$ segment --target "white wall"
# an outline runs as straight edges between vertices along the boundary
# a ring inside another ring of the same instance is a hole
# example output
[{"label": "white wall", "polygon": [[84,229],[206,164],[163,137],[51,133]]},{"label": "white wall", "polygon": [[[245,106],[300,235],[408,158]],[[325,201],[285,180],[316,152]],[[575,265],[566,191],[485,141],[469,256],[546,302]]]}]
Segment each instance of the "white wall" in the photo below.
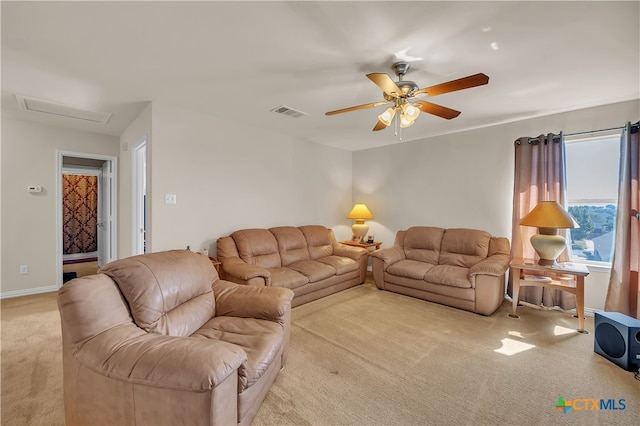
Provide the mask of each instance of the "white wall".
[{"label": "white wall", "polygon": [[[384,246],[391,246],[397,231],[415,225],[476,228],[485,230],[496,236],[511,237],[514,141],[521,136],[537,136],[544,133],[559,132],[571,133],[623,126],[627,121],[636,122],[640,117],[640,100],[626,102],[569,112],[453,134],[355,152],[353,156],[353,201],[366,203],[376,219],[368,222],[370,231]],[[594,269],[586,280],[585,307],[603,310],[609,272]]]},{"label": "white wall", "polygon": [[[195,252],[207,248],[215,255],[215,239],[242,228],[259,228],[286,225],[319,224],[334,228],[337,238],[348,238],[350,223],[344,218],[351,207],[352,175],[352,152],[289,138],[263,130],[234,125],[211,116],[155,103],[152,110],[152,131],[153,137],[149,164],[152,184],[150,210],[152,221],[151,228],[151,251],[191,247]],[[164,196],[168,193],[177,195],[177,205],[164,204]]]},{"label": "white wall", "polygon": [[[58,178],[56,170],[57,150],[118,156],[118,138],[114,137],[15,120],[3,117],[1,134],[2,146],[1,172],[2,178],[2,221],[1,225],[2,267],[1,296],[6,296],[26,294],[56,289],[56,182]],[[26,191],[28,185],[41,185],[43,191],[39,194],[31,194]],[[26,275],[19,275],[19,265],[28,265],[30,272]]]},{"label": "white wall", "polygon": [[[636,100],[465,132],[352,153],[250,128],[236,127],[213,117],[158,104],[149,105],[135,122],[118,138],[2,118],[1,223],[1,296],[51,290],[55,287],[55,211],[56,149],[119,156],[119,258],[131,254],[131,203],[130,150],[122,151],[122,142],[130,147],[147,133],[148,141],[152,251],[190,246],[195,251],[206,247],[215,254],[215,239],[240,228],[317,223],[334,228],[338,239],[349,238],[351,222],[344,218],[355,202],[365,202],[376,217],[369,222],[371,233],[386,246],[390,246],[397,230],[418,224],[485,229],[495,235],[510,236],[513,175],[513,141],[521,136],[563,131],[567,133],[621,126],[627,121],[637,121],[640,116],[640,102]],[[609,272],[593,269],[586,283],[585,305],[592,309],[603,309]],[[26,185],[43,185],[43,194],[35,195],[26,193]],[[177,205],[164,204],[164,193],[177,193]],[[29,275],[18,275],[20,264],[29,264]]]}]

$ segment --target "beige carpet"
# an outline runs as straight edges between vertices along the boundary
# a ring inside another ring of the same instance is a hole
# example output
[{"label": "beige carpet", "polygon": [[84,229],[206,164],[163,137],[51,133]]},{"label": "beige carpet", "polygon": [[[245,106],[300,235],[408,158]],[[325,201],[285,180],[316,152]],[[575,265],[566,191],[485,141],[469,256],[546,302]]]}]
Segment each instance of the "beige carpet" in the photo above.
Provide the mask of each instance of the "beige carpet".
[{"label": "beige carpet", "polygon": [[[494,425],[589,424],[626,425],[637,424],[640,417],[640,383],[632,375],[593,352],[593,334],[583,335],[576,332],[577,319],[562,311],[519,308],[520,319],[508,318],[508,302],[490,318],[375,289],[371,282],[293,309],[290,358],[254,420],[254,425],[446,425],[479,424]],[[64,423],[62,399],[59,323],[54,294],[2,300],[2,425],[60,425]],[[561,395],[566,399],[625,399],[626,410],[572,410],[565,414],[554,407]],[[586,329],[593,331],[593,318],[586,318]]]}]

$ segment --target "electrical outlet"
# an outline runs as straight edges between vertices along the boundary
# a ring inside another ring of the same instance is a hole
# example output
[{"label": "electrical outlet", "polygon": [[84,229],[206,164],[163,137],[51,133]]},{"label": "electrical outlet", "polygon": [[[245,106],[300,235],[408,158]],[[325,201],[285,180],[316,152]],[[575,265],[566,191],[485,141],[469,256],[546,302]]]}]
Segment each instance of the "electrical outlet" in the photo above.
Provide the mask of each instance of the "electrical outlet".
[{"label": "electrical outlet", "polygon": [[19,269],[19,273],[22,275],[24,275],[28,274],[28,265],[20,265]]},{"label": "electrical outlet", "polygon": [[177,202],[177,198],[176,194],[166,194],[165,192],[165,204],[176,204]]}]

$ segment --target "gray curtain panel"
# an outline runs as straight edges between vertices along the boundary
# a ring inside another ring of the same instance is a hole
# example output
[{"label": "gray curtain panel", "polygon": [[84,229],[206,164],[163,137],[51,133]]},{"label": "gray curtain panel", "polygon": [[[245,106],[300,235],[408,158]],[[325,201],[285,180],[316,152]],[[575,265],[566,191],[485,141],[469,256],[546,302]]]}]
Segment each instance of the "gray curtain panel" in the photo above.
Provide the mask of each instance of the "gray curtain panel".
[{"label": "gray curtain panel", "polygon": [[627,123],[621,135],[620,148],[619,188],[614,249],[612,267],[607,295],[605,302],[605,311],[614,311],[638,318],[640,314],[640,302],[638,276],[640,264],[640,147],[638,127],[640,122],[633,125]]},{"label": "gray curtain panel", "polygon": [[[553,134],[541,135],[535,138],[529,137],[521,137],[515,141],[515,162],[511,254],[512,258],[521,257],[539,260],[529,240],[538,230],[534,227],[521,226],[519,221],[541,201],[556,201],[566,208],[566,169],[564,135],[560,134]],[[575,296],[564,291],[547,288],[535,287],[525,287],[520,290],[520,300],[537,305],[552,306],[558,306],[563,309],[573,309],[576,305]],[[559,257],[557,261],[569,261],[568,252],[566,249]],[[508,294],[512,296],[512,282],[509,276]],[[567,230],[559,230],[561,235],[567,236]]]}]

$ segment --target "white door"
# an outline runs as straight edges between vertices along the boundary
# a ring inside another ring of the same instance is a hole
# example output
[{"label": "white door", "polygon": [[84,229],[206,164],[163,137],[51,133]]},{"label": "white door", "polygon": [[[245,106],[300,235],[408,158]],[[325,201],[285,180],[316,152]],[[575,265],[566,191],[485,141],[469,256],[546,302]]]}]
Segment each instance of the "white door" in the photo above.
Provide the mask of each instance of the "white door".
[{"label": "white door", "polygon": [[112,181],[111,161],[105,161],[101,169],[98,181],[98,216],[97,220],[98,236],[98,265],[101,266],[113,260],[112,248],[113,236],[113,218],[111,200]]},{"label": "white door", "polygon": [[132,170],[133,218],[133,249],[132,254],[142,254],[146,252],[147,248],[147,229],[146,182],[146,138],[138,143],[132,150],[133,155],[132,162]]}]

